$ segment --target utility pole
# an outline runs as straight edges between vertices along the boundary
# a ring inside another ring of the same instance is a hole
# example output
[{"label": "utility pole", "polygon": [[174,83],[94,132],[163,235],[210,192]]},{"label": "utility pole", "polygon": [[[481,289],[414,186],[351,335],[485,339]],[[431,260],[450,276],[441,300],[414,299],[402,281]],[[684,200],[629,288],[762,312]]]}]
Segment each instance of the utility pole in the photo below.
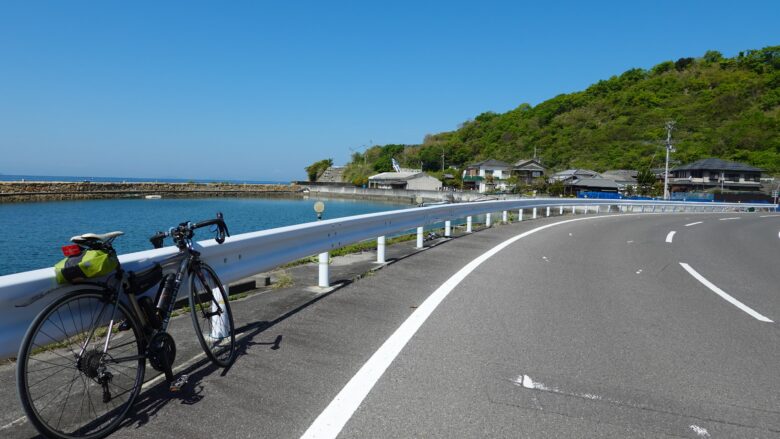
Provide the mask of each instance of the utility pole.
[{"label": "utility pole", "polygon": [[668,184],[669,164],[670,154],[673,150],[671,135],[674,128],[675,122],[673,121],[668,121],[666,124],[667,133],[666,146],[665,175],[664,173],[664,200],[668,200],[670,197]]}]

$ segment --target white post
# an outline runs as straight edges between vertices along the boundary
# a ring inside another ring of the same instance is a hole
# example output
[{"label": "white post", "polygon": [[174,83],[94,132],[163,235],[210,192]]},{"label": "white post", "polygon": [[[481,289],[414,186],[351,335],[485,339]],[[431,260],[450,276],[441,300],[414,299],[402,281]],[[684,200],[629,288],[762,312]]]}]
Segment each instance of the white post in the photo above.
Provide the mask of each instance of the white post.
[{"label": "white post", "polygon": [[381,236],[377,238],[377,263],[386,263],[385,254],[386,240],[385,236]]},{"label": "white post", "polygon": [[503,211],[502,214],[502,223],[506,224],[507,222],[508,224],[508,213],[507,211]]},{"label": "white post", "polygon": [[532,210],[532,219],[536,219],[537,217],[537,209],[535,206]]},{"label": "white post", "polygon": [[518,221],[523,221],[523,209],[519,209],[518,214],[518,219],[519,217]]},{"label": "white post", "polygon": [[574,206],[571,206],[571,211],[572,215],[576,215],[576,206],[572,205]]},{"label": "white post", "polygon": [[445,237],[451,237],[451,222],[452,221],[449,220],[445,221],[445,229],[444,233]]},{"label": "white post", "polygon": [[423,227],[418,227],[417,229],[416,244],[416,248],[419,249],[423,248]]},{"label": "white post", "polygon": [[549,217],[550,215],[550,206],[547,206],[546,209],[546,216]]},{"label": "white post", "polygon": [[487,213],[486,216],[486,226],[487,228],[491,227],[491,213]]},{"label": "white post", "polygon": [[324,252],[319,254],[319,282],[317,286],[325,288],[329,287],[329,252]]},{"label": "white post", "polygon": [[644,213],[645,211],[645,205],[642,205],[641,208],[641,213]]},{"label": "white post", "polygon": [[652,208],[651,213],[655,213],[656,207],[656,205],[653,205]]},{"label": "white post", "polygon": [[472,233],[472,216],[467,216],[466,221],[467,219],[466,232],[467,233]]},{"label": "white post", "polygon": [[559,206],[559,215],[563,215],[563,210],[564,210],[563,206]]},{"label": "white post", "polygon": [[600,205],[597,205],[595,208],[597,214],[601,213],[600,212]]}]

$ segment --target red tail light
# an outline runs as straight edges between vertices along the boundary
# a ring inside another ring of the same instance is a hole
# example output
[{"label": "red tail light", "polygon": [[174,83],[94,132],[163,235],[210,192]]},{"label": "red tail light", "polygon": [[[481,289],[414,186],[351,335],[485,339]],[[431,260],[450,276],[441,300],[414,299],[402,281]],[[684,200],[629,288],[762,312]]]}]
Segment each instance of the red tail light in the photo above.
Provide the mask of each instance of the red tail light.
[{"label": "red tail light", "polygon": [[62,247],[62,251],[63,255],[67,257],[80,255],[79,254],[81,253],[81,249],[78,245],[74,244],[69,244],[71,245],[66,245]]}]

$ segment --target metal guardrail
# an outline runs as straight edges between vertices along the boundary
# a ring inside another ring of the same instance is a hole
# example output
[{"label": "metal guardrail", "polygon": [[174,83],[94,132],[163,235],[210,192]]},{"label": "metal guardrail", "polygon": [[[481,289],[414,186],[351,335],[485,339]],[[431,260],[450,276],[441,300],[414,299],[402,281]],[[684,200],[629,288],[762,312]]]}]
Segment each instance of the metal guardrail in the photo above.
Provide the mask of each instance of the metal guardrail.
[{"label": "metal guardrail", "polygon": [[[704,202],[700,203],[659,201],[546,198],[503,200],[430,206],[346,217],[277,228],[237,235],[229,238],[220,246],[213,240],[202,241],[195,244],[202,253],[202,258],[213,267],[224,282],[229,283],[301,258],[336,249],[353,243],[408,231],[420,227],[484,214],[515,210],[564,206],[568,208],[584,206],[617,206],[651,212],[713,211],[754,209],[759,210],[776,209],[778,205],[721,203]],[[21,308],[15,306],[35,294],[56,287],[53,268],[45,268],[0,277],[0,359],[15,355],[25,331],[34,317],[49,303],[66,291],[79,287],[74,285]],[[174,246],[161,249],[143,251],[118,256],[126,270],[139,270],[178,252]]]}]

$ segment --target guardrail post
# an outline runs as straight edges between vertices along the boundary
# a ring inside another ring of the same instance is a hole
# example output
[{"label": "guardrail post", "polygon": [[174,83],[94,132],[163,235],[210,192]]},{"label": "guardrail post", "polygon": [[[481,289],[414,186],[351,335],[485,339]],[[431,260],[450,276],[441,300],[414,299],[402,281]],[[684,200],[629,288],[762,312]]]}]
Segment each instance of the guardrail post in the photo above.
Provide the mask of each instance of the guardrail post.
[{"label": "guardrail post", "polygon": [[508,213],[507,211],[503,211],[502,214],[502,223],[506,224],[507,222],[508,224]]},{"label": "guardrail post", "polygon": [[449,220],[445,221],[445,225],[444,236],[447,237],[451,237],[451,222],[452,221]]},{"label": "guardrail post", "polygon": [[423,248],[423,227],[418,227],[417,229],[416,244],[416,248],[419,249]]},{"label": "guardrail post", "polygon": [[329,288],[329,252],[324,252],[319,254],[319,273],[318,286],[324,288]]},{"label": "guardrail post", "polygon": [[519,209],[518,212],[518,221],[523,221],[523,209]]},{"label": "guardrail post", "polygon": [[487,228],[491,227],[491,213],[487,213],[486,216],[486,226]]},{"label": "guardrail post", "polygon": [[651,213],[655,213],[656,209],[656,205],[653,205],[652,208]]},{"label": "guardrail post", "polygon": [[472,233],[472,216],[467,216],[466,221],[466,233]]},{"label": "guardrail post", "polygon": [[574,206],[571,206],[571,211],[572,215],[576,215],[576,206],[572,205]]},{"label": "guardrail post", "polygon": [[532,219],[536,219],[537,217],[537,209],[535,206],[532,210]]},{"label": "guardrail post", "polygon": [[599,214],[600,212],[600,205],[596,205],[598,206],[595,206],[596,213]]},{"label": "guardrail post", "polygon": [[546,209],[546,216],[549,217],[550,215],[550,206],[547,206]]},{"label": "guardrail post", "polygon": [[385,254],[386,240],[385,236],[381,236],[377,238],[377,263],[386,263]]},{"label": "guardrail post", "polygon": [[563,215],[563,210],[564,210],[563,206],[559,206],[559,215]]}]

